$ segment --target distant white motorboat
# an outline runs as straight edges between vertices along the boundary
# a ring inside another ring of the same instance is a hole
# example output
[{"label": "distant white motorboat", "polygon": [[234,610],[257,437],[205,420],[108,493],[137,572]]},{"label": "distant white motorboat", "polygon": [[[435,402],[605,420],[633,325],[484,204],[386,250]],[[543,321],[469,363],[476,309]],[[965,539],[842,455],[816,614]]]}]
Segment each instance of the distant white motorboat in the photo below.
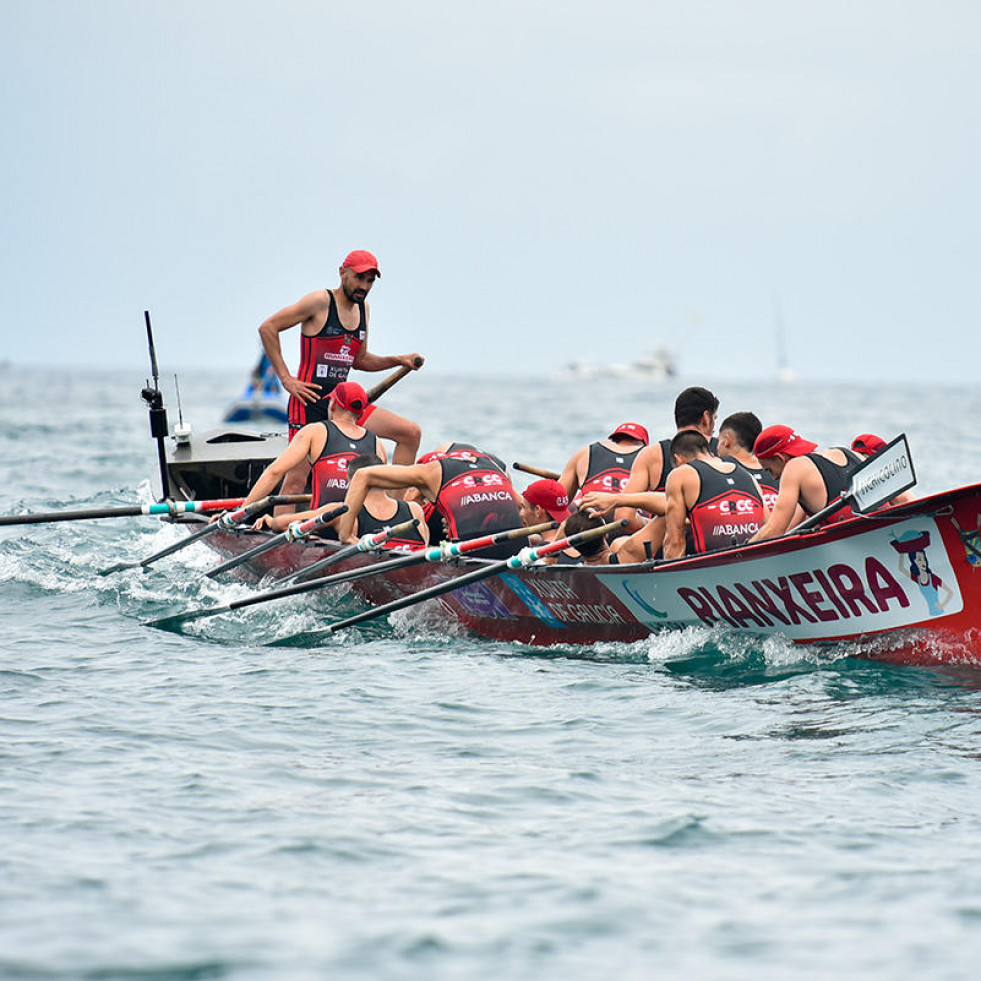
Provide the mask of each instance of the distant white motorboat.
[{"label": "distant white motorboat", "polygon": [[582,359],[573,360],[562,367],[557,374],[559,378],[565,380],[588,380],[608,378],[644,380],[659,382],[664,382],[675,377],[677,373],[677,363],[673,354],[666,347],[662,346],[654,350],[646,353],[630,363],[598,363]]}]

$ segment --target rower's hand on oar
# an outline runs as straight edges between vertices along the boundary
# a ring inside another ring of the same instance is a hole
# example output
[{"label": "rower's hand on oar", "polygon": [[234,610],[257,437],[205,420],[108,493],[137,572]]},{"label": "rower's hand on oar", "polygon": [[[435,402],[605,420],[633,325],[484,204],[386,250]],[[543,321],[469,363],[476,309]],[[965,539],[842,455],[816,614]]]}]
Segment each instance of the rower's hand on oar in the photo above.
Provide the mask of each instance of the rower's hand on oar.
[{"label": "rower's hand on oar", "polygon": [[318,401],[321,396],[321,386],[314,383],[304,382],[294,376],[289,376],[282,384],[283,388],[291,395],[305,403],[310,403]]},{"label": "rower's hand on oar", "polygon": [[[286,529],[286,524],[279,521],[276,516],[269,514],[264,514],[259,516],[253,524],[253,528],[257,530],[267,529],[274,532],[280,532]],[[292,518],[292,514],[282,516],[286,518]]]},{"label": "rower's hand on oar", "polygon": [[400,365],[417,371],[425,362],[425,358],[417,353],[405,354],[397,357]]},{"label": "rower's hand on oar", "polygon": [[602,492],[592,491],[583,495],[579,505],[580,510],[584,510],[589,514],[605,514],[617,507],[618,495]]}]

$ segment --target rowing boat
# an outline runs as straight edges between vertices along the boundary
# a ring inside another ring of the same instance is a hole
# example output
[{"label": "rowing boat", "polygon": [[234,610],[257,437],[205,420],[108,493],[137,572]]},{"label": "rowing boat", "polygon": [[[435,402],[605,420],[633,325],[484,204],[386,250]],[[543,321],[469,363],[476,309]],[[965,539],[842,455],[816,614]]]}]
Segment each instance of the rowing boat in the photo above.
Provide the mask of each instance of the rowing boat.
[{"label": "rowing boat", "polygon": [[[797,643],[822,645],[850,643],[860,655],[894,662],[928,664],[977,661],[981,623],[981,589],[979,535],[981,524],[981,485],[973,485],[797,535],[673,561],[621,566],[534,565],[519,572],[504,571],[434,599],[445,617],[486,638],[537,645],[585,645],[600,642],[633,642],[663,630],[703,626],[759,637],[780,635]],[[357,580],[350,588],[372,606],[465,575],[487,561],[469,559],[418,566]],[[261,556],[251,568],[252,577],[286,575],[339,547],[332,542],[295,543]],[[254,545],[260,532],[223,532],[208,540],[223,555],[235,555]],[[339,570],[380,561],[374,555],[359,555],[337,566]]]},{"label": "rowing boat", "polygon": [[[849,520],[803,530],[766,542],[668,561],[596,567],[539,564],[510,568],[469,557],[383,570],[354,582],[350,588],[372,607],[430,592],[444,617],[477,634],[496,640],[541,645],[586,645],[602,642],[633,642],[665,630],[706,627],[757,637],[781,636],[800,644],[847,645],[850,653],[894,662],[928,664],[981,661],[981,504],[981,483],[937,494],[894,508],[879,505],[915,480],[904,437],[898,437],[863,476],[856,472],[850,492],[857,514]],[[180,443],[161,456],[163,484],[190,498],[232,497],[249,486],[285,445],[285,436],[227,431]],[[282,578],[336,551],[340,546],[314,537],[291,542],[252,557],[239,568],[246,576]],[[224,527],[205,541],[219,553],[231,558],[252,550],[264,533]],[[384,561],[378,554],[357,553],[337,562],[335,572]],[[151,430],[162,444],[153,414],[162,409],[151,407]],[[330,596],[329,587],[313,595]]]}]

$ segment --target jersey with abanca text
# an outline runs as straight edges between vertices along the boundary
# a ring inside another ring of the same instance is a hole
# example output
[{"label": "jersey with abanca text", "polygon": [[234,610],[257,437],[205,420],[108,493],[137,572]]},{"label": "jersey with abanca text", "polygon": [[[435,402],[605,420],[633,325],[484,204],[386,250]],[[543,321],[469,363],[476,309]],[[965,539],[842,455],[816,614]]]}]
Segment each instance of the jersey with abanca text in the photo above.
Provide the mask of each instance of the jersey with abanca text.
[{"label": "jersey with abanca text", "polygon": [[730,474],[722,473],[704,461],[693,460],[688,463],[698,474],[700,479],[700,492],[689,512],[693,546],[696,553],[743,544],[757,532],[764,522],[764,505],[756,482],[744,468],[736,465]]}]

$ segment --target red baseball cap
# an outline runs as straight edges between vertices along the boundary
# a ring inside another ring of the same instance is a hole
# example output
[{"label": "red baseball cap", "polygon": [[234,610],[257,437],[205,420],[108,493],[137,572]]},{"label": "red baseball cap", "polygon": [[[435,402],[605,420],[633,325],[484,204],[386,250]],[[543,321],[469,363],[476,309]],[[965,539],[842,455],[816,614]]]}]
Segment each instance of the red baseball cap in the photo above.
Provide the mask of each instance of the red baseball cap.
[{"label": "red baseball cap", "polygon": [[570,516],[569,499],[564,487],[557,481],[553,479],[542,479],[532,483],[523,491],[523,495],[528,503],[543,508],[553,520],[564,521]]},{"label": "red baseball cap", "polygon": [[627,422],[619,425],[609,436],[608,439],[613,439],[619,435],[624,435],[635,440],[641,441],[645,446],[649,444],[649,435],[647,429],[638,423]]},{"label": "red baseball cap", "polygon": [[350,268],[356,273],[363,273],[373,269],[380,279],[381,274],[376,257],[371,252],[364,250],[356,250],[349,253],[343,261],[341,268]]},{"label": "red baseball cap", "polygon": [[356,382],[346,381],[338,384],[330,393],[328,397],[340,408],[360,415],[369,406],[367,395],[362,386]]},{"label": "red baseball cap", "polygon": [[805,439],[789,427],[784,425],[772,425],[762,430],[754,444],[753,453],[759,459],[767,459],[782,453],[792,457],[797,457],[805,455],[817,449],[817,444]]},{"label": "red baseball cap", "polygon": [[437,450],[433,450],[421,455],[416,461],[416,464],[425,464],[433,461],[434,460],[442,459],[446,457],[445,451]]},{"label": "red baseball cap", "polygon": [[854,439],[851,445],[851,449],[855,452],[870,456],[880,451],[887,445],[885,441],[879,437],[873,434],[861,434]]}]

